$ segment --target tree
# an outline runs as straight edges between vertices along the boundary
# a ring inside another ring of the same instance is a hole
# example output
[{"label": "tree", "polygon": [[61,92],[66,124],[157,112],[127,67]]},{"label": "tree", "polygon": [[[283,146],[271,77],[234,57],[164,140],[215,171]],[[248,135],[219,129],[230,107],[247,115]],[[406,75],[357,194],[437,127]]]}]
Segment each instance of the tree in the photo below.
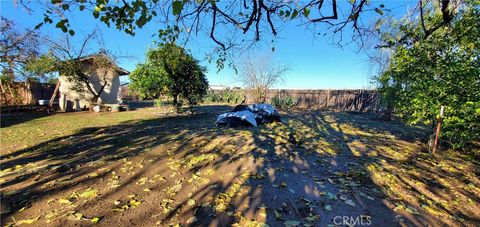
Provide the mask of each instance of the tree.
[{"label": "tree", "polygon": [[[77,85],[73,88],[78,92],[87,92],[91,103],[94,104],[98,102],[100,96],[104,91],[105,87],[112,81],[109,77],[109,71],[117,69],[116,60],[115,56],[102,49],[97,53],[91,54],[86,53],[89,42],[97,39],[96,32],[92,32],[85,37],[79,49],[71,46],[67,36],[65,42],[48,40],[47,42],[50,47],[48,53],[36,59],[32,60],[27,63],[27,70],[37,74],[43,74],[55,72],[59,72],[59,75],[66,77],[68,81],[73,82]],[[97,69],[98,77],[92,77],[92,73],[89,69]],[[86,67],[85,60],[89,59],[89,68]],[[100,84],[96,87],[94,84]]]},{"label": "tree", "polygon": [[238,80],[242,82],[245,86],[253,89],[254,93],[254,97],[256,102],[265,102],[268,91],[272,87],[283,80],[285,75],[289,69],[275,62],[272,56],[268,56],[264,55],[256,58],[254,57],[248,57],[244,58],[239,68]]},{"label": "tree", "polygon": [[129,76],[131,82],[128,87],[137,93],[140,99],[155,99],[159,97],[163,94],[166,94],[167,90],[166,86],[168,78],[165,71],[160,67],[154,64],[148,62],[148,59],[146,63],[137,65],[135,69]]},{"label": "tree", "polygon": [[377,79],[379,83],[379,91],[387,97],[397,114],[411,124],[420,123],[435,123],[441,105],[446,106],[442,137],[455,148],[461,147],[466,143],[480,138],[480,29],[480,10],[478,6],[478,1],[468,1],[453,20],[451,25],[438,28],[435,33],[430,33],[428,37],[424,36],[425,27],[429,27],[437,21],[441,20],[441,14],[435,13],[435,9],[423,12],[426,19],[422,20],[415,24],[402,25],[403,34],[408,34],[408,41],[395,46],[393,54],[386,69]]},{"label": "tree", "polygon": [[59,80],[58,77],[53,77],[55,78],[49,78],[47,82],[49,84],[53,84],[53,85],[57,84]]},{"label": "tree", "polygon": [[17,28],[14,22],[1,17],[0,30],[1,34],[0,45],[0,57],[1,61],[2,75],[9,77],[12,81],[21,77],[25,78],[29,76],[25,68],[25,64],[30,60],[36,58],[39,54],[40,45],[42,41],[42,37],[34,30],[21,30]]},{"label": "tree", "polygon": [[[31,100],[28,95],[30,83],[39,80],[38,75],[33,75],[26,70],[25,67],[27,62],[38,57],[41,44],[43,39],[37,31],[28,29],[21,29],[13,22],[1,16],[0,30],[1,34],[0,43],[0,64],[1,70],[0,85],[2,96],[7,106],[10,104],[6,94],[8,91],[15,104],[30,104]],[[27,92],[24,97],[19,97],[18,92],[13,88],[13,82],[23,80]],[[21,100],[25,97],[24,101]]]},{"label": "tree", "polygon": [[195,59],[182,48],[172,43],[158,45],[157,49],[150,49],[147,53],[147,59],[146,63],[138,65],[136,69],[130,75],[132,89],[139,93],[142,98],[154,98],[164,94],[170,96],[173,100],[174,106],[178,112],[180,108],[180,104],[179,99],[182,98],[186,99],[191,107],[201,101],[206,94],[208,87],[208,82],[205,76],[206,68],[199,65],[199,61]]}]

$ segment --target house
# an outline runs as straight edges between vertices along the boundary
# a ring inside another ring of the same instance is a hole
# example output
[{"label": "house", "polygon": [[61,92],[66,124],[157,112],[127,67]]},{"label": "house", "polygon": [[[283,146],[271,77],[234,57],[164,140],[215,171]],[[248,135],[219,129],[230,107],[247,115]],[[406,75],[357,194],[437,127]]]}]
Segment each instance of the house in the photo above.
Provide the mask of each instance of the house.
[{"label": "house", "polygon": [[211,85],[209,86],[210,90],[224,90],[228,89],[228,87],[223,85]]},{"label": "house", "polygon": [[[84,73],[89,76],[90,85],[97,93],[102,90],[97,101],[98,104],[117,104],[120,100],[120,96],[119,92],[120,86],[120,76],[129,75],[129,71],[125,70],[109,60],[108,64],[98,64],[98,57],[102,57],[102,54],[95,54],[84,57],[79,60]],[[71,78],[61,74],[59,78],[60,82],[59,92],[60,91],[59,105],[61,109],[67,111],[78,110],[87,108],[90,104],[93,94],[89,92],[85,83],[74,81]],[[102,86],[104,86],[103,91]]]}]

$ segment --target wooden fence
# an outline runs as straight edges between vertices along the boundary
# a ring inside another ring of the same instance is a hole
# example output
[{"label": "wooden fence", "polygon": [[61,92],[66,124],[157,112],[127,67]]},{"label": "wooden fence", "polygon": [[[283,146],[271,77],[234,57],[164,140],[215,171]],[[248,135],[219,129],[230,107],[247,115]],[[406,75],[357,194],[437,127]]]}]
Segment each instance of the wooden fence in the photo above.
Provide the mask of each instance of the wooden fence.
[{"label": "wooden fence", "polygon": [[0,101],[2,108],[16,106],[22,106],[37,105],[39,100],[49,100],[53,94],[55,88],[55,84],[41,83],[37,83],[35,82],[26,84],[25,82],[15,82],[10,84],[2,84],[2,89],[1,94]]},{"label": "wooden fence", "polygon": [[[373,112],[378,112],[382,110],[382,106],[380,104],[380,95],[374,90],[364,90],[360,89],[356,90],[326,90],[322,89],[316,90],[295,90],[285,89],[275,90],[273,89],[268,92],[266,99],[269,103],[273,97],[277,96],[281,98],[284,98],[289,96],[298,101],[296,107],[312,109],[332,109],[350,111]],[[255,100],[252,90],[245,90],[246,100],[247,103],[253,103]]]},{"label": "wooden fence", "polygon": [[[353,89],[351,90],[334,90],[322,89],[304,90],[282,89],[270,89],[267,95],[266,101],[271,102],[272,98],[276,96],[283,98],[290,96],[298,101],[295,107],[299,108],[318,109],[329,109],[349,111],[372,112],[379,112],[384,109],[380,103],[380,96],[376,90]],[[231,91],[243,93],[245,96],[245,103],[250,104],[255,102],[254,93],[252,89],[235,89]],[[128,86],[122,86],[121,91],[122,96],[130,100],[136,100],[137,98],[128,88]],[[218,93],[222,93],[224,90],[211,90],[211,92]]]},{"label": "wooden fence", "polygon": [[[273,97],[277,96],[281,98],[285,98],[289,96],[298,101],[295,107],[313,109],[332,109],[349,111],[376,112],[382,111],[382,107],[380,104],[380,95],[374,90],[364,90],[360,89],[354,90],[326,90],[324,89],[314,90],[270,89],[267,95],[266,101],[270,102]],[[54,92],[55,84],[37,83],[26,84],[22,82],[18,82],[8,86],[4,84],[1,100],[2,107],[19,105],[34,105],[38,104],[38,100],[45,99],[49,100]],[[246,103],[254,103],[255,101],[252,89],[236,89],[232,91],[244,93]],[[138,98],[124,84],[120,91],[122,98],[130,100],[137,100]],[[220,89],[213,92],[222,92]]]}]

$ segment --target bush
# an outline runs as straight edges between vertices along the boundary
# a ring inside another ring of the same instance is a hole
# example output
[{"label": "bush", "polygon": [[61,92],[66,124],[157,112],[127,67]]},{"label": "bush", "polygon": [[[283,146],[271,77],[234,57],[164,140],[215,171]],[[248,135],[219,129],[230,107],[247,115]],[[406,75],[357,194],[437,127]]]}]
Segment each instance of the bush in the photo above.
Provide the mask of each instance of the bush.
[{"label": "bush", "polygon": [[244,92],[227,89],[225,90],[216,91],[210,90],[208,91],[206,97],[204,98],[204,102],[207,103],[221,103],[238,104],[242,102],[245,98]]},{"label": "bush", "polygon": [[298,101],[299,100],[291,96],[281,97],[277,95],[278,96],[273,97],[271,101],[271,104],[275,107],[277,108],[288,109],[292,108],[297,105]]},{"label": "bush", "polygon": [[[158,108],[169,106],[173,106],[173,101],[170,99],[166,97],[160,96],[162,97],[158,97],[160,98],[154,100],[154,106]],[[180,101],[179,101],[182,105],[184,103]]]},{"label": "bush", "polygon": [[[478,23],[480,16],[480,9],[477,5],[467,6],[462,8],[450,26],[443,26],[426,39],[416,39],[415,35],[411,40],[421,40],[416,42],[407,42],[403,45],[396,46],[389,60],[387,69],[377,77],[379,86],[378,90],[386,99],[388,105],[393,108],[395,114],[410,124],[432,124],[435,128],[436,120],[439,116],[440,106],[445,106],[444,117],[440,139],[454,148],[463,148],[470,143],[479,141],[480,135],[480,102],[479,81],[480,69],[479,65],[480,53],[480,29]],[[405,25],[406,33],[416,35],[416,31],[421,31],[421,25],[417,24]],[[425,18],[433,19],[439,15],[433,15]]]}]

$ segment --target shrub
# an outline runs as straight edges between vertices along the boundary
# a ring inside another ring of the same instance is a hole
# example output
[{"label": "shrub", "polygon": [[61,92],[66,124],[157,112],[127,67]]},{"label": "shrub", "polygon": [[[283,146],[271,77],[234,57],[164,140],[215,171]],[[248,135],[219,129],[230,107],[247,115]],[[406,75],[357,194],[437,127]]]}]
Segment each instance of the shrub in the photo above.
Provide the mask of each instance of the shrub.
[{"label": "shrub", "polygon": [[292,108],[297,105],[298,101],[299,100],[291,96],[281,97],[279,95],[272,97],[271,104],[277,108],[288,109]]},{"label": "shrub", "polygon": [[245,98],[245,96],[243,92],[230,89],[226,89],[226,90],[215,91],[211,90],[208,91],[206,96],[204,100],[204,102],[209,103],[221,103],[238,104],[242,102]]}]

